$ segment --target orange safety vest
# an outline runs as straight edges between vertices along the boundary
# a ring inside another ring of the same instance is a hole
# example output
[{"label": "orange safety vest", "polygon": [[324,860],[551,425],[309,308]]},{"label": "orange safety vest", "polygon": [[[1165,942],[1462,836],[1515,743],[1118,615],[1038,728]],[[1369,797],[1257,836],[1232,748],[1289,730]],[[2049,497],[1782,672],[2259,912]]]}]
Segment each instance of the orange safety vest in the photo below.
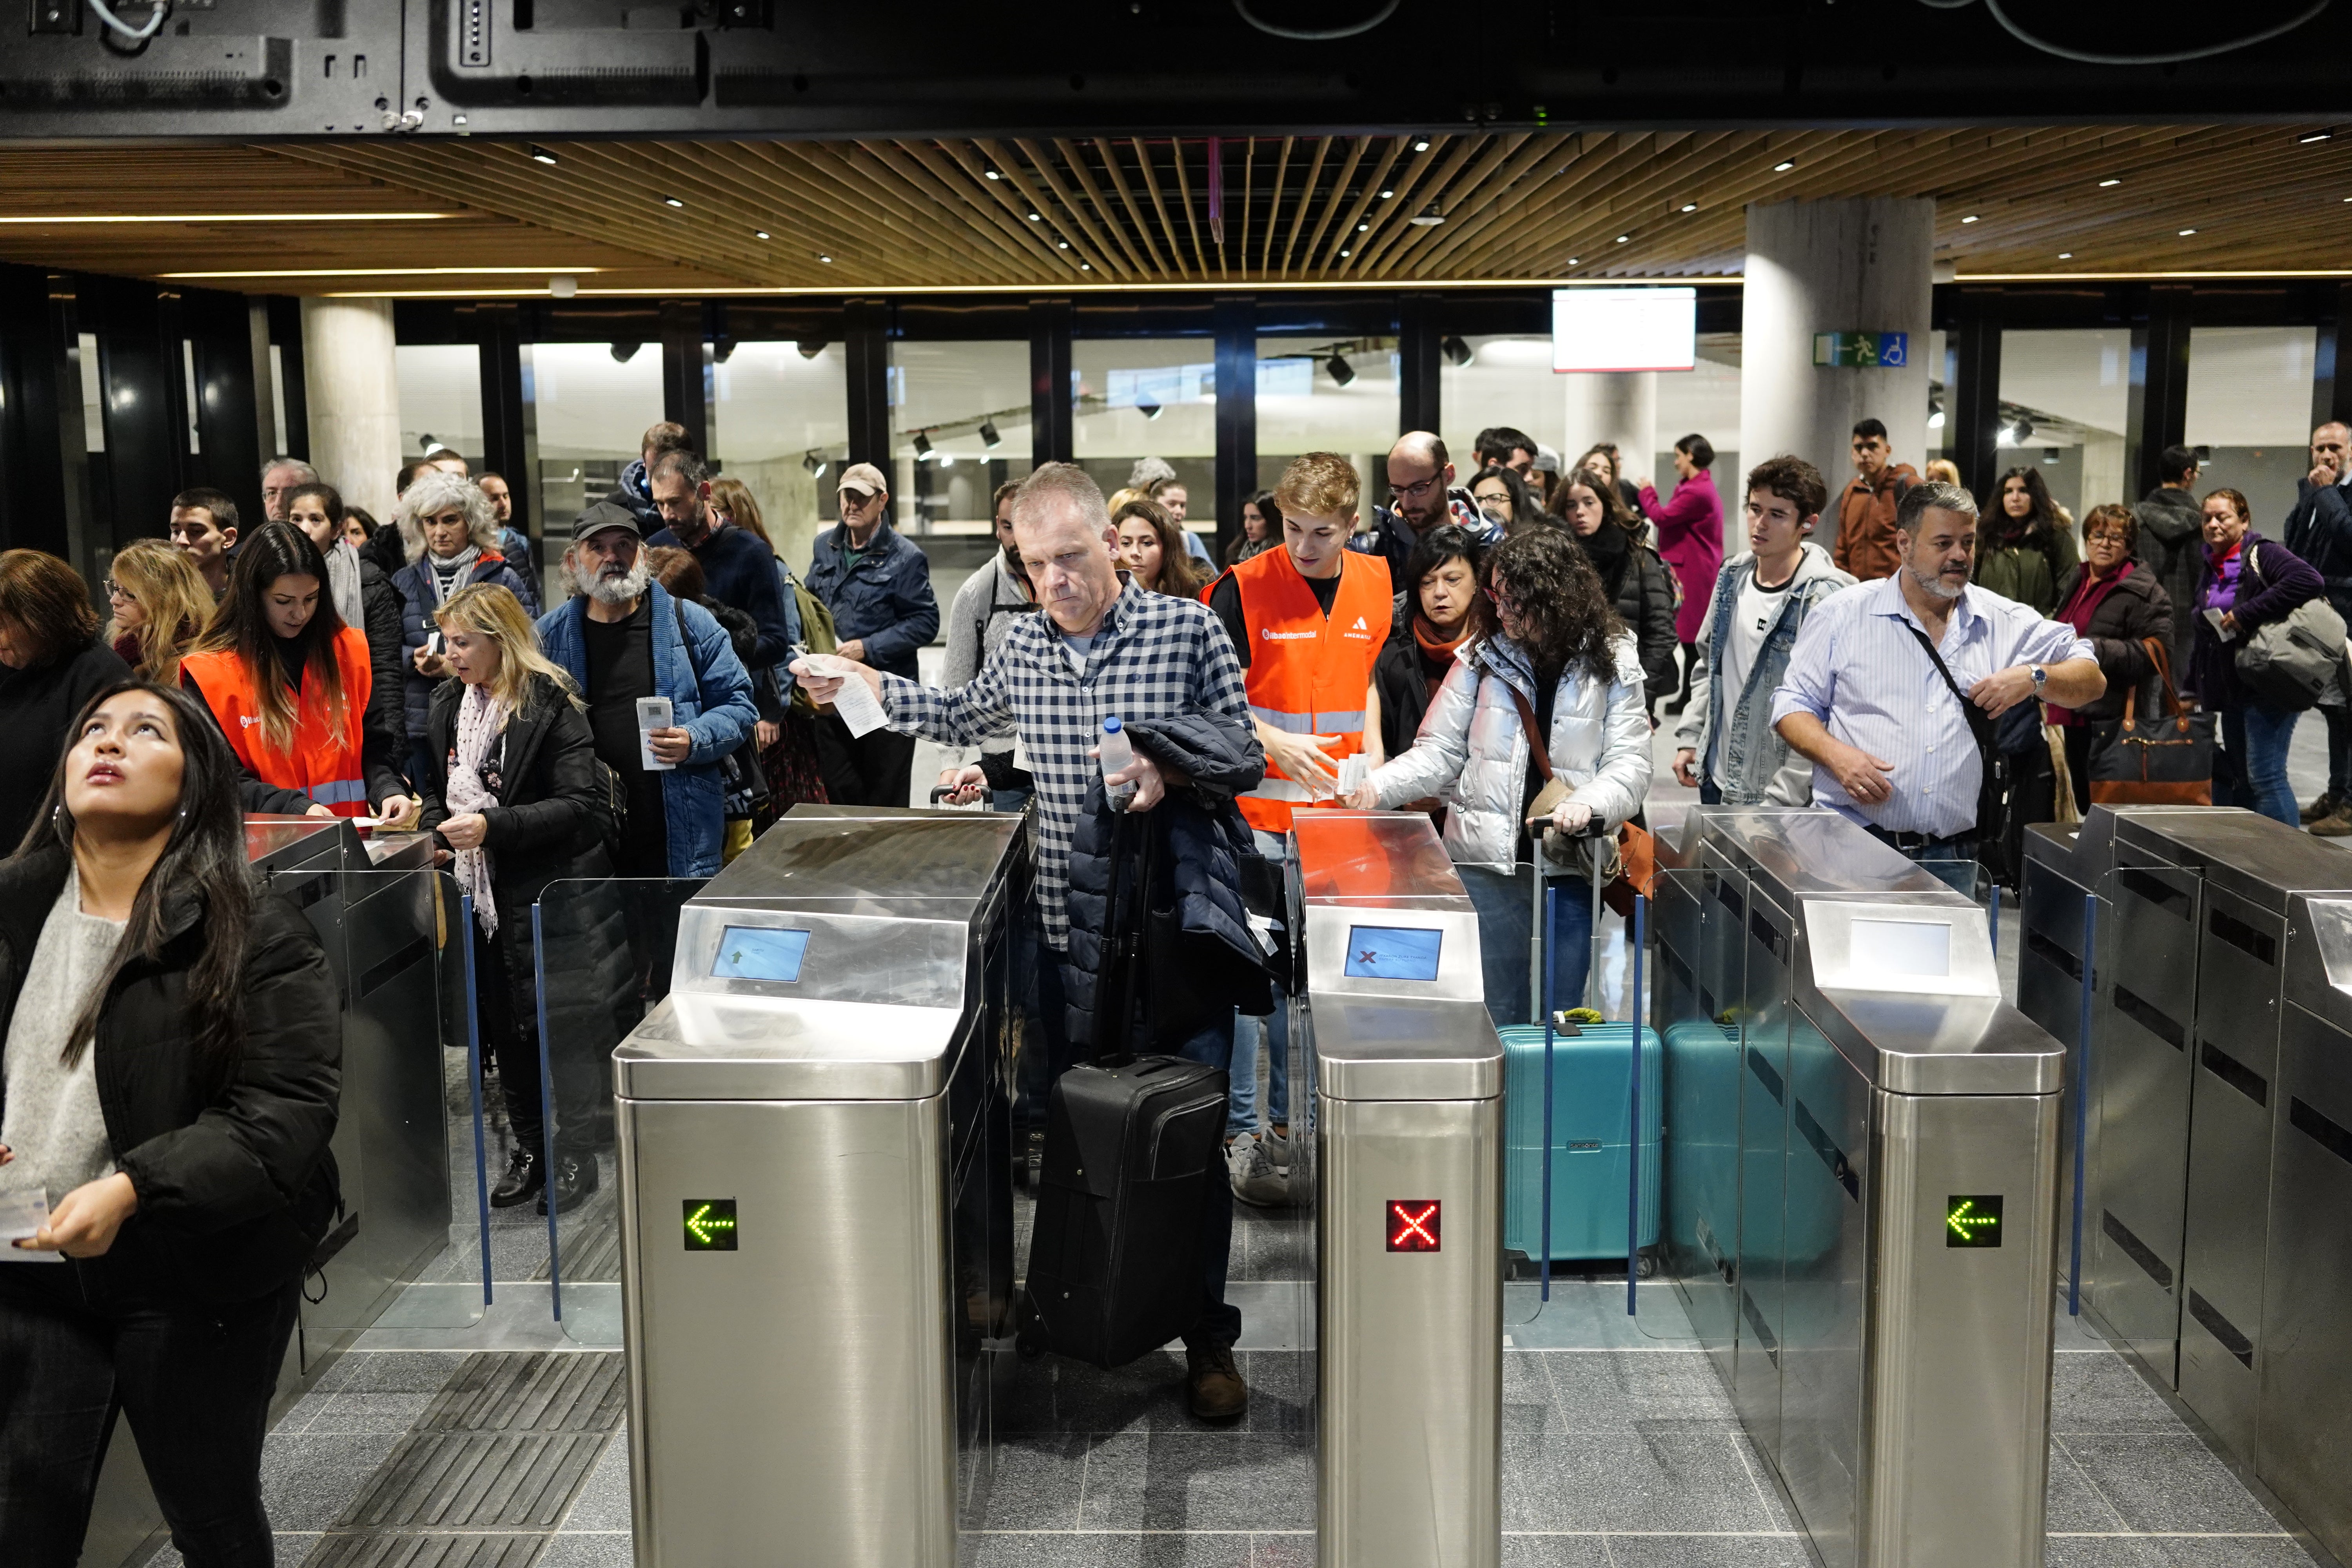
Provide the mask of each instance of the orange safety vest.
[{"label": "orange safety vest", "polygon": [[[1240,595],[1245,632],[1252,641],[1244,687],[1253,715],[1270,727],[1297,734],[1338,735],[1342,742],[1326,753],[1336,762],[1363,750],[1365,698],[1377,656],[1391,632],[1393,601],[1387,563],[1377,555],[1344,551],[1339,585],[1328,617],[1286,548],[1269,549],[1231,569]],[[1306,786],[1285,776],[1270,762],[1261,784],[1238,798],[1244,815],[1254,828],[1279,834],[1289,830],[1293,806],[1312,801]]]},{"label": "orange safety vest", "polygon": [[317,689],[306,682],[300,695],[290,755],[269,751],[263,741],[263,720],[249,672],[235,651],[194,652],[182,660],[183,672],[194,679],[241,763],[256,777],[272,785],[305,794],[340,816],[355,817],[370,815],[361,752],[362,716],[371,695],[372,669],[366,640],[360,631],[345,626],[337,635],[334,649],[343,689],[341,723],[333,722]]}]

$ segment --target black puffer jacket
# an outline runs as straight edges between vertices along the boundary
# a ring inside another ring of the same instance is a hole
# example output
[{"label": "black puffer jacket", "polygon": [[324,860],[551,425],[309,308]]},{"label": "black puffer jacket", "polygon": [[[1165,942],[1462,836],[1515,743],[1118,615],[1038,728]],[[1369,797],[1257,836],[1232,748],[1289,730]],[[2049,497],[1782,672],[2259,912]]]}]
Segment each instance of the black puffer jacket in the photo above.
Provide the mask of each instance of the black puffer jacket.
[{"label": "black puffer jacket", "polygon": [[[111,985],[94,1040],[94,1069],[110,1149],[137,1192],[138,1208],[104,1258],[78,1265],[121,1287],[173,1300],[244,1301],[279,1287],[300,1271],[336,1219],[340,1180],[329,1146],[336,1125],[341,1085],[341,1023],[336,981],[310,923],[289,900],[257,891],[240,987],[244,1016],[242,1051],[224,1081],[209,1081],[196,1063],[184,1000],[188,973],[203,951],[205,905],[193,892],[166,892],[166,939],[156,960],[131,959]],[[48,846],[0,864],[0,1035],[5,1035],[47,915],[72,868],[65,847]]]},{"label": "black puffer jacket", "polygon": [[[2102,697],[2076,711],[2087,721],[2120,719],[2127,694],[2138,691],[2137,711],[2143,715],[2166,711],[2160,692],[2144,687],[2156,671],[2144,645],[2145,638],[2158,639],[2177,667],[2171,602],[2155,571],[2139,562],[2102,597],[2081,633],[2091,640],[2107,688]],[[2071,601],[2082,580],[2084,568],[2079,565],[2058,584],[2058,607],[2062,611]]]},{"label": "black puffer jacket", "polygon": [[1127,730],[1136,749],[1190,779],[1150,812],[1128,814],[1110,809],[1097,777],[1076,827],[1069,859],[1069,940],[1064,972],[1069,1037],[1074,1045],[1093,1040],[1097,1053],[1120,1047],[1123,1042],[1095,1037],[1097,984],[1113,921],[1107,911],[1115,857],[1124,861],[1118,874],[1123,929],[1132,931],[1139,922],[1135,896],[1147,834],[1157,835],[1149,903],[1158,911],[1146,940],[1145,973],[1135,981],[1142,1016],[1154,1019],[1160,1041],[1171,1044],[1187,1031],[1183,1019],[1207,1019],[1234,1007],[1261,1016],[1271,1008],[1263,952],[1250,929],[1243,892],[1246,880],[1267,875],[1234,796],[1261,781],[1265,761],[1254,733],[1239,721],[1202,712],[1169,720],[1132,722]]},{"label": "black puffer jacket", "polygon": [[368,710],[399,743],[398,761],[404,767],[411,739],[404,699],[404,674],[401,597],[391,578],[374,561],[362,554],[360,561],[362,601],[365,623],[362,628],[369,645],[373,685]]},{"label": "black puffer jacket", "polygon": [[1590,541],[1581,540],[1622,621],[1635,635],[1647,699],[1651,701],[1675,692],[1680,679],[1676,663],[1676,609],[1671,575],[1656,552],[1638,540],[1630,541],[1624,552],[1612,559],[1593,549]]}]

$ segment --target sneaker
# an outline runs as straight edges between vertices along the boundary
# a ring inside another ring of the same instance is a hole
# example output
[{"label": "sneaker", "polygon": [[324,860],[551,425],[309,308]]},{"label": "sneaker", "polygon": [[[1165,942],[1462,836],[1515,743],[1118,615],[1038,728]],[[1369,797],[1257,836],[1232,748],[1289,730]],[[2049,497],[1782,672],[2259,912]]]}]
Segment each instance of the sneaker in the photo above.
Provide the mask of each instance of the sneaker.
[{"label": "sneaker", "polygon": [[2352,801],[2323,818],[2307,820],[2308,831],[2315,837],[2342,837],[2352,836]]},{"label": "sneaker", "polygon": [[2331,792],[2325,792],[2309,805],[2300,809],[2300,822],[2307,826],[2338,815],[2340,807],[2352,805],[2352,802],[2339,803]]},{"label": "sneaker", "polygon": [[1259,1134],[1259,1141],[1265,1150],[1273,1164],[1276,1169],[1286,1173],[1291,1167],[1291,1152],[1286,1127],[1270,1127]]},{"label": "sneaker", "polygon": [[1188,1349],[1188,1396],[1192,1414],[1203,1420],[1224,1420],[1241,1416],[1247,1408],[1248,1390],[1238,1372],[1231,1348],[1220,1346],[1204,1349]]},{"label": "sneaker", "polygon": [[492,1191],[489,1200],[490,1206],[501,1208],[517,1205],[539,1194],[543,1185],[543,1173],[538,1153],[527,1144],[518,1144],[511,1154],[508,1170]]},{"label": "sneaker", "polygon": [[1288,1178],[1276,1169],[1258,1133],[1244,1132],[1227,1148],[1229,1176],[1234,1197],[1256,1206],[1283,1206],[1290,1201]]}]

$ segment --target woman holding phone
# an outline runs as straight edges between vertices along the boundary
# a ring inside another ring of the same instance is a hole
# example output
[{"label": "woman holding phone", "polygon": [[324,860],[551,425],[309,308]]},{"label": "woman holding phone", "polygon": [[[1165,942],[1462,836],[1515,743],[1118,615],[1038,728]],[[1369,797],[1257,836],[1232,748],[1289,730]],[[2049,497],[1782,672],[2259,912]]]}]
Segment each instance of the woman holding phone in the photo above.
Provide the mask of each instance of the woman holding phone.
[{"label": "woman holding phone", "polygon": [[48,1207],[29,1235],[21,1217],[5,1244],[67,1262],[0,1266],[0,1561],[16,1568],[68,1568],[77,1562],[116,1408],[127,1415],[154,1495],[184,1561],[225,1568],[261,1568],[274,1561],[259,1467],[269,1407],[298,1310],[299,1277],[341,1206],[331,1145],[339,1110],[341,1033],[337,984],[306,917],[288,900],[259,889],[248,869],[237,796],[238,762],[200,704],[174,687],[121,679],[82,710],[32,829],[0,869],[0,1215]]}]

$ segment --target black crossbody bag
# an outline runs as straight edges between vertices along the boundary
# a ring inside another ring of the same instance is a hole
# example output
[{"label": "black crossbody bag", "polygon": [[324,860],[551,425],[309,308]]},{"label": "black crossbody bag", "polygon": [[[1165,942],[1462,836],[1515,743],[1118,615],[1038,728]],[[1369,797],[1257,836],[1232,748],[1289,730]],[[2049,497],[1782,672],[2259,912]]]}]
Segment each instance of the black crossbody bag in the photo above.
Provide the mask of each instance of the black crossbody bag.
[{"label": "black crossbody bag", "polygon": [[1966,698],[1934,644],[1919,627],[1906,621],[1906,628],[1927,654],[1940,678],[1959,704],[1980,755],[1981,773],[1974,834],[1979,863],[1997,871],[2006,825],[2006,812],[2018,756],[2042,746],[2039,700],[2028,700],[2005,711],[1998,720],[1989,717]]}]

